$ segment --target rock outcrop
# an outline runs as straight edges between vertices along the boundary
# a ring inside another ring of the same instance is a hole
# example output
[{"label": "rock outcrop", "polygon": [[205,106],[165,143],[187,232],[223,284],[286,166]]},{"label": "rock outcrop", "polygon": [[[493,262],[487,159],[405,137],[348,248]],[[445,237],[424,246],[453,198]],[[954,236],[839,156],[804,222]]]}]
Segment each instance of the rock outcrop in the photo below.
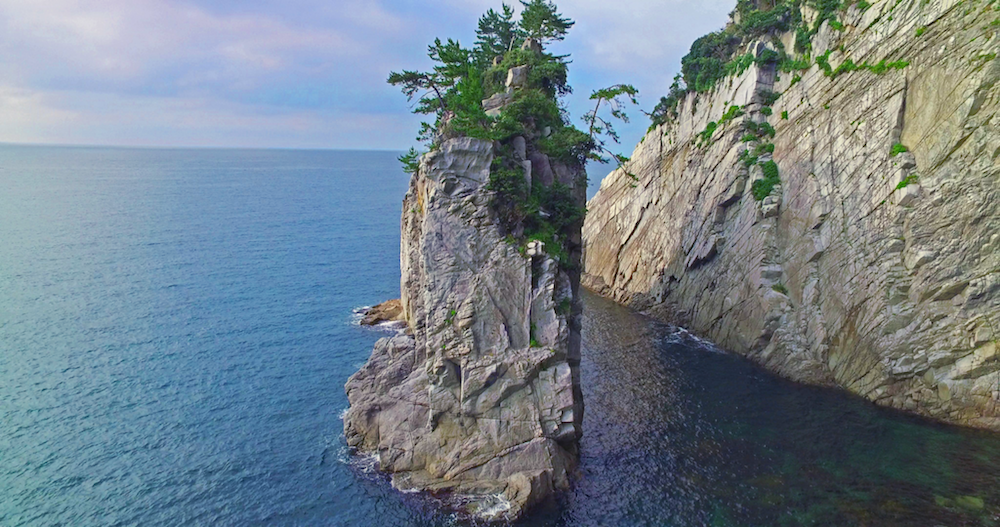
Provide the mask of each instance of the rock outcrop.
[{"label": "rock outcrop", "polygon": [[372,326],[388,322],[400,322],[404,320],[402,304],[400,299],[394,299],[383,302],[364,311],[363,317],[360,321],[360,325]]},{"label": "rock outcrop", "polygon": [[[559,488],[566,488],[575,465],[583,409],[579,383],[579,278],[580,240],[569,250],[569,262],[559,264],[537,241],[525,247],[501,230],[490,204],[493,193],[488,188],[495,151],[494,142],[470,138],[443,139],[435,150],[423,157],[403,203],[401,257],[401,297],[407,332],[378,341],[368,362],[345,386],[351,406],[344,419],[347,443],[361,451],[377,454],[380,468],[391,473],[394,487],[464,495],[471,514],[494,519],[512,519]],[[583,189],[578,189],[579,205],[583,205]],[[577,178],[563,183],[575,186]]]},{"label": "rock outcrop", "polygon": [[[677,119],[651,130],[637,147],[629,167],[638,181],[619,171],[608,176],[590,203],[585,228],[585,283],[606,296],[689,328],[782,374],[801,381],[838,385],[878,403],[952,422],[1000,430],[1000,116],[1000,61],[996,61],[1000,28],[992,2],[965,0],[874,0],[865,11],[853,6],[839,16],[843,29],[825,23],[812,41],[812,55],[829,59],[829,70],[814,64],[807,71],[777,72],[774,65],[752,65],[744,74],[724,79],[711,93],[689,96],[679,104]],[[773,152],[757,149],[760,163],[746,163],[745,130],[765,121],[774,127]],[[773,159],[781,181],[761,202],[752,195],[753,182],[767,179],[762,166]],[[732,106],[742,107],[742,117],[722,119]],[[780,35],[786,49],[793,49],[795,33]],[[772,44],[754,43],[748,48],[759,56]],[[897,67],[851,67],[885,61]],[[772,92],[781,95],[765,110]]]}]

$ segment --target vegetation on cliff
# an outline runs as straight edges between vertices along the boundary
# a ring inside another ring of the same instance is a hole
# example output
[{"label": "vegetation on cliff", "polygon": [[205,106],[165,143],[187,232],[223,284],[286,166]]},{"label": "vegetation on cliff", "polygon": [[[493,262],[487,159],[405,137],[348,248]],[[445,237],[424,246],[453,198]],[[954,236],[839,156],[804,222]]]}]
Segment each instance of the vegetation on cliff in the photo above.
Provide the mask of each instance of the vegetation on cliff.
[{"label": "vegetation on cliff", "polygon": [[[835,29],[843,27],[836,16],[851,6],[864,10],[871,6],[866,0],[738,0],[736,8],[731,14],[732,22],[723,29],[706,35],[694,41],[688,54],[681,59],[681,71],[675,78],[670,90],[659,102],[650,114],[653,128],[677,117],[677,106],[688,93],[704,93],[713,89],[720,80],[728,76],[741,74],[752,64],[777,64],[782,71],[789,72],[808,69],[813,63],[809,55],[812,39],[826,21]],[[874,65],[850,65],[835,73],[829,69],[828,77],[862,68],[880,74],[888,69],[905,67],[907,63],[901,61]],[[736,54],[747,42],[769,38],[775,49],[768,49],[758,56],[752,53]],[[796,33],[794,55],[787,52],[777,36],[793,29]],[[807,21],[803,16],[803,7],[813,10],[814,15]]]},{"label": "vegetation on cliff", "polygon": [[[400,87],[410,100],[416,99],[414,113],[434,115],[434,123],[423,122],[418,138],[432,151],[447,138],[464,136],[495,141],[496,149],[488,188],[494,192],[492,206],[503,229],[515,239],[544,241],[550,253],[564,257],[566,235],[581,224],[585,211],[565,181],[545,185],[525,177],[525,157],[538,152],[583,178],[572,187],[586,186],[584,166],[588,160],[607,161],[609,157],[622,166],[628,158],[611,152],[608,145],[619,141],[610,119],[628,119],[623,110],[624,102],[636,103],[637,90],[631,86],[622,84],[595,91],[591,97],[596,106],[583,117],[587,133],[571,125],[560,99],[573,91],[567,83],[567,57],[548,53],[543,46],[549,42],[563,40],[574,22],[559,13],[554,3],[544,0],[521,0],[522,9],[518,20],[512,7],[504,3],[499,11],[490,9],[479,19],[475,47],[466,49],[458,41],[435,39],[427,51],[434,64],[432,70],[392,72],[387,82]],[[413,149],[399,159],[409,173],[418,171],[420,153]],[[605,119],[600,112],[609,109],[611,117]]]}]

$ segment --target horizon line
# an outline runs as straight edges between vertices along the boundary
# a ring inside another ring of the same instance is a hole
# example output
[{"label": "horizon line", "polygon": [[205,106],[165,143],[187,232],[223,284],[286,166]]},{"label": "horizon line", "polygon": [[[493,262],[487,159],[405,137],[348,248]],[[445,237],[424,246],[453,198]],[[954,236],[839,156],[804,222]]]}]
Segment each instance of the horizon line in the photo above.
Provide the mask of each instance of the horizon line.
[{"label": "horizon line", "polygon": [[87,144],[69,143],[40,143],[0,141],[0,147],[22,147],[43,148],[47,147],[62,148],[96,149],[101,148],[147,150],[276,150],[299,151],[345,151],[368,152],[406,152],[406,149],[376,148],[347,148],[325,147],[285,147],[277,146],[273,147],[253,146],[216,146],[196,145],[190,146],[134,145]]}]

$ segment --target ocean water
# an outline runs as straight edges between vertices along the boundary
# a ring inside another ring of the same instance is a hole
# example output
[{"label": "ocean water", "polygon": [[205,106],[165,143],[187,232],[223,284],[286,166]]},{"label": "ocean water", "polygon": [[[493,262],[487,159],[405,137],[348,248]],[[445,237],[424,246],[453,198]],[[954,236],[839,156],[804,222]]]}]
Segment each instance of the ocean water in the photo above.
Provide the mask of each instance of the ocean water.
[{"label": "ocean water", "polygon": [[[463,521],[436,508],[433,497],[394,492],[368,459],[351,456],[344,445],[340,415],[346,406],[343,384],[367,357],[382,332],[356,326],[354,309],[398,295],[398,210],[408,182],[391,152],[55,148],[0,145],[0,526],[211,525],[462,525]],[[940,425],[874,407],[839,392],[794,385],[679,331],[589,295],[584,330],[585,434],[575,487],[521,523],[534,526],[611,525],[992,525],[1000,523],[1000,435]]]}]

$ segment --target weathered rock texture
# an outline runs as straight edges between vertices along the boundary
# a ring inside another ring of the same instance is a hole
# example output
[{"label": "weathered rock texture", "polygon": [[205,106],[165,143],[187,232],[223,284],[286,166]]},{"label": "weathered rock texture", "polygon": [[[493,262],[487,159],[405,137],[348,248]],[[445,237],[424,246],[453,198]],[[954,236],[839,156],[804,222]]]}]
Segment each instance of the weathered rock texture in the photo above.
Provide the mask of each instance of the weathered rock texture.
[{"label": "weathered rock texture", "polygon": [[398,322],[404,320],[402,304],[400,299],[392,299],[374,306],[365,311],[360,323],[362,325],[372,326],[387,322]]},{"label": "weathered rock texture", "polygon": [[[470,138],[445,139],[436,150],[424,156],[403,203],[401,257],[401,297],[408,333],[378,341],[368,363],[350,379],[346,387],[351,406],[344,421],[349,445],[378,455],[380,469],[393,473],[393,485],[400,489],[444,490],[484,497],[502,495],[503,500],[473,502],[472,512],[497,518],[512,518],[557,488],[565,487],[576,462],[576,443],[581,434],[582,404],[579,383],[579,276],[566,271],[536,243],[526,249],[505,240],[489,206],[491,195],[487,188],[494,151],[494,143]],[[579,263],[581,247],[571,248],[571,260]]]},{"label": "weathered rock texture", "polygon": [[[878,74],[860,70],[829,78],[816,66],[796,76],[754,66],[740,77],[724,79],[712,93],[688,97],[680,106],[678,120],[650,131],[635,151],[631,168],[638,182],[618,171],[608,176],[590,205],[585,230],[585,284],[616,300],[684,325],[795,380],[839,385],[872,401],[953,422],[1000,430],[1000,166],[998,29],[993,3],[967,0],[877,0],[865,12],[853,7],[842,17],[843,32],[825,25],[813,40],[813,57],[831,49],[830,64],[906,60],[910,66]],[[749,189],[762,170],[740,162],[743,117],[719,127],[708,146],[697,147],[692,140],[731,105],[746,105],[747,119],[770,121],[776,130],[774,160],[780,168],[781,185],[765,200],[756,202]],[[761,91],[781,92],[770,117],[761,114]],[[890,155],[896,142],[908,146],[909,152]],[[783,37],[786,48],[792,49],[794,35]],[[918,182],[897,188],[911,174]]]}]

